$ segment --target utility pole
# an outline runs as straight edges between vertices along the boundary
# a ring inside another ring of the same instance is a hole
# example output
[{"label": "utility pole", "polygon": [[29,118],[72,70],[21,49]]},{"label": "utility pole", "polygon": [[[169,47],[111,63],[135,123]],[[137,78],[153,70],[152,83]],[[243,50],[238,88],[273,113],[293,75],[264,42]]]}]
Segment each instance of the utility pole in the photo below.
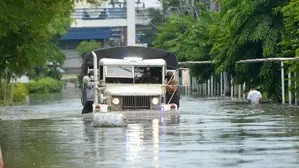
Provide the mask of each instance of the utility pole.
[{"label": "utility pole", "polygon": [[135,14],[135,0],[127,0],[127,46],[135,46],[136,42],[136,31]]}]

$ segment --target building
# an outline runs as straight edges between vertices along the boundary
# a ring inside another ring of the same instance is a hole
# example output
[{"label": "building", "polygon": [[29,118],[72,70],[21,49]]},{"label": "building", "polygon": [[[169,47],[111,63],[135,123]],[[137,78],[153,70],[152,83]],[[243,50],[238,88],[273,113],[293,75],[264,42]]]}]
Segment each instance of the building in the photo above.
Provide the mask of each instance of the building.
[{"label": "building", "polygon": [[[122,46],[126,45],[127,33],[127,12],[126,3],[122,2],[129,0],[119,0],[123,3],[119,3],[113,5],[106,3],[99,7],[92,6],[86,2],[82,1],[76,3],[74,11],[72,14],[72,18],[75,20],[71,26],[67,34],[61,39],[60,47],[65,54],[66,58],[63,68],[65,71],[63,78],[66,78],[69,74],[72,78],[80,72],[80,68],[82,60],[79,54],[75,49],[82,41],[87,40],[95,40],[101,42],[103,47],[118,46]],[[139,40],[142,35],[144,35],[144,31],[150,31],[154,29],[150,24],[150,19],[147,13],[147,9],[144,2],[148,3],[151,2],[159,3],[159,0],[135,0],[135,8],[136,38],[137,39],[136,43],[143,44],[148,42]],[[220,10],[220,3],[215,3],[211,0],[183,0],[179,2],[182,7],[187,6],[193,6],[199,2],[204,2],[209,6],[211,10]]]},{"label": "building", "polygon": [[[119,4],[110,5],[106,3],[100,7],[96,7],[92,6],[86,2],[76,2],[74,12],[72,13],[72,17],[74,20],[68,32],[62,39],[60,43],[60,47],[65,54],[66,58],[63,68],[65,71],[64,78],[72,77],[80,72],[80,68],[82,60],[79,54],[75,49],[82,41],[87,40],[95,40],[101,42],[103,47],[120,46],[126,45],[127,23],[127,9],[125,3]],[[135,2],[135,7],[136,39],[136,43],[143,44],[141,43],[146,43],[138,40],[141,35],[142,36],[144,31],[148,30],[152,28],[149,24],[150,22],[144,3],[140,3],[140,1]]]}]

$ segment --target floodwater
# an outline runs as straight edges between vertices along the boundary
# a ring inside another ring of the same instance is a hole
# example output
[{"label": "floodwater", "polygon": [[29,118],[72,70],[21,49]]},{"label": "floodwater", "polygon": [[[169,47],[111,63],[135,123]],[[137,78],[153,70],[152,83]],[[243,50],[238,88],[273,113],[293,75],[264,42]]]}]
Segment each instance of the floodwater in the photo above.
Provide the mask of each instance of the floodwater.
[{"label": "floodwater", "polygon": [[80,91],[68,89],[59,94],[33,95],[30,99],[30,105],[7,107],[2,110],[0,125],[0,145],[2,149],[4,164],[4,168],[84,168],[115,167],[158,168],[207,167],[216,168],[221,167],[288,168],[299,168],[299,110],[296,108],[285,105],[265,104],[254,106],[228,98],[213,98],[190,96],[182,96],[179,118],[166,119],[155,117],[149,120],[138,120],[142,117],[131,120],[127,128],[96,128],[91,126],[91,122],[81,115]]}]

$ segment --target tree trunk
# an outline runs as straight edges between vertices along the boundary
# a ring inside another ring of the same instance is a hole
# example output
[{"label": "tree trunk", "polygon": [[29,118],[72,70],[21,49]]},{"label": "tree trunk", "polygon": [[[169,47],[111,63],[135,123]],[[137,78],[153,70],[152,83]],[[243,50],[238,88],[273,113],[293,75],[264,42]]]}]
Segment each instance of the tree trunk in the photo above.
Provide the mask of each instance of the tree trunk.
[{"label": "tree trunk", "polygon": [[13,99],[14,87],[14,83],[15,79],[13,77],[11,87],[10,100],[10,105],[11,107],[13,103]]},{"label": "tree trunk", "polygon": [[227,72],[223,72],[223,77],[224,87],[224,91],[225,95],[229,95],[230,93],[230,88],[229,84],[228,73]]},{"label": "tree trunk", "polygon": [[8,73],[4,76],[6,76],[5,84],[4,93],[4,105],[6,105],[7,93],[8,84],[9,84],[11,78],[11,74]]},{"label": "tree trunk", "polygon": [[6,77],[4,88],[4,99],[3,97],[4,103],[4,107],[6,104],[6,99],[7,95],[6,97],[7,93],[8,81]]}]

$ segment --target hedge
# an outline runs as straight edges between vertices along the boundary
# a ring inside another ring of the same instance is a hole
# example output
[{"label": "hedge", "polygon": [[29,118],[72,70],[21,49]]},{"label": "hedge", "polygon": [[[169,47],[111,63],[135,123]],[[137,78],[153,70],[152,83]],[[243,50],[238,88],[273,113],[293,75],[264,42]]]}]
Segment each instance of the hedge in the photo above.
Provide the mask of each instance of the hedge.
[{"label": "hedge", "polygon": [[44,78],[42,78],[36,81],[34,80],[30,80],[27,86],[28,89],[30,93],[39,93],[56,92],[60,92],[63,87],[63,82],[59,80],[48,77]]}]

